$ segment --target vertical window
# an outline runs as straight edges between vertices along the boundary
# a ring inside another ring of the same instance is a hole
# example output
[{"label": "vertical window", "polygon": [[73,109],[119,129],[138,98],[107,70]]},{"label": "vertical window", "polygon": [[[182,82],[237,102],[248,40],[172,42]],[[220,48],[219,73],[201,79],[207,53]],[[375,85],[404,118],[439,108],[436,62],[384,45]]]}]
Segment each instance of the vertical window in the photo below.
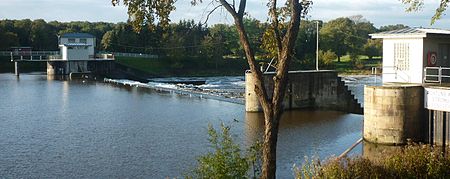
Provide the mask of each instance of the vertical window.
[{"label": "vertical window", "polygon": [[75,39],[71,38],[69,38],[68,41],[70,43],[75,43]]},{"label": "vertical window", "polygon": [[80,41],[78,42],[82,43],[87,44],[87,39],[83,38],[78,40]]},{"label": "vertical window", "polygon": [[409,43],[394,43],[394,66],[397,67],[398,70],[405,71],[409,70]]}]

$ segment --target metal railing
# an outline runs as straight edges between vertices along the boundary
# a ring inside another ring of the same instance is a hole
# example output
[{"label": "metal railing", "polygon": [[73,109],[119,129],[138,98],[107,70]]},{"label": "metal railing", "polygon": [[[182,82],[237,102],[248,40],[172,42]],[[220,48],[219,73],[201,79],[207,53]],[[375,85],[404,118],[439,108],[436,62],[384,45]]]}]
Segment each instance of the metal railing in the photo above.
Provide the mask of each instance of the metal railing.
[{"label": "metal railing", "polygon": [[399,79],[404,82],[409,82],[411,81],[411,77],[409,73],[408,72],[410,71],[399,70],[401,69],[396,66],[384,66],[379,68],[383,72],[380,74],[385,75],[394,75],[395,80],[396,79]]},{"label": "metal railing", "polygon": [[21,52],[9,51],[0,51],[0,56],[12,56],[10,55],[19,56],[37,56],[54,55],[59,55],[60,52],[58,51],[25,51]]},{"label": "metal railing", "polygon": [[450,67],[425,67],[424,70],[424,77],[423,82],[426,83],[435,83],[450,82]]},{"label": "metal railing", "polygon": [[117,57],[135,57],[146,58],[150,58],[154,59],[158,58],[158,55],[147,54],[139,53],[130,53],[114,52],[102,52],[100,53],[105,53],[112,54]]}]

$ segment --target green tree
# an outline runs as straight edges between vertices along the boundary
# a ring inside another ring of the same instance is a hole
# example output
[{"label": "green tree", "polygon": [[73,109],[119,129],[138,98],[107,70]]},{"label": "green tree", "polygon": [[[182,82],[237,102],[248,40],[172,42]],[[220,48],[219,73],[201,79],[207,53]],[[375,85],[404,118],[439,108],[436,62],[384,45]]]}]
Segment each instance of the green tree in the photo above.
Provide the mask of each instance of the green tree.
[{"label": "green tree", "polygon": [[[288,0],[284,8],[287,19],[278,13],[278,4],[276,0],[268,0],[267,3],[269,11],[268,19],[271,21],[271,25],[274,29],[274,36],[278,53],[277,58],[277,65],[276,72],[273,78],[273,91],[268,92],[265,85],[263,76],[255,57],[255,50],[250,43],[250,39],[244,24],[244,18],[247,2],[246,0],[235,1],[219,0],[220,6],[224,8],[231,16],[234,20],[235,27],[239,35],[240,41],[245,53],[246,58],[250,68],[251,74],[255,80],[255,92],[263,109],[265,121],[265,127],[263,147],[263,155],[262,178],[275,178],[276,168],[276,149],[278,137],[279,124],[283,110],[283,101],[286,90],[289,65],[291,61],[299,30],[301,16],[307,13],[311,2],[306,0]],[[140,29],[144,23],[154,23],[154,17],[160,17],[159,23],[163,26],[169,22],[169,13],[174,9],[173,0],[124,0],[125,5],[128,7],[128,13],[136,29]],[[281,31],[279,24],[287,24],[286,29]],[[203,0],[193,0],[192,4],[202,3]],[[118,0],[112,0],[114,5],[118,4]]]},{"label": "green tree", "polygon": [[321,50],[319,52],[319,60],[320,64],[325,66],[329,66],[333,64],[333,59],[334,61],[337,57],[337,55],[333,52],[330,50],[325,51]]},{"label": "green tree", "polygon": [[30,35],[33,49],[40,50],[56,50],[57,48],[57,42],[58,42],[57,38],[56,33],[52,27],[43,20],[41,19],[37,19],[39,20],[34,20],[32,23]]},{"label": "green tree", "polygon": [[113,46],[115,42],[115,38],[114,33],[113,31],[110,31],[106,32],[103,36],[101,41],[102,49],[103,49],[107,51],[112,51],[114,49]]},{"label": "green tree", "polygon": [[202,156],[198,160],[198,166],[194,171],[197,178],[203,178],[208,179],[217,178],[249,178],[247,175],[250,168],[251,159],[249,154],[244,154],[241,150],[239,145],[234,142],[230,132],[230,127],[226,126],[222,123],[220,132],[216,131],[211,125],[208,126],[209,142],[211,145],[212,151]]},{"label": "green tree", "polygon": [[320,35],[322,47],[326,50],[330,50],[335,52],[338,57],[338,62],[340,62],[340,57],[341,57],[351,51],[353,46],[355,46],[354,41],[355,37],[357,37],[357,33],[355,27],[355,23],[351,19],[347,18],[343,18],[341,17],[330,21],[325,24],[320,31]]},{"label": "green tree", "polygon": [[393,25],[381,26],[379,30],[379,31],[383,32],[384,31],[389,31],[401,29],[407,28],[408,26],[401,24],[395,24],[397,25]]},{"label": "green tree", "polygon": [[371,61],[374,56],[381,56],[382,52],[382,40],[380,39],[368,39],[366,43],[365,45],[364,43],[363,50],[365,56],[366,54]]},{"label": "green tree", "polygon": [[0,50],[10,50],[10,47],[17,46],[19,45],[19,40],[18,35],[12,32],[6,32],[1,29],[0,30]]},{"label": "green tree", "polygon": [[14,24],[15,32],[16,32],[19,39],[19,45],[22,46],[31,46],[30,33],[31,28],[32,24],[32,21],[28,19],[23,19],[25,20],[18,20],[14,22]]}]

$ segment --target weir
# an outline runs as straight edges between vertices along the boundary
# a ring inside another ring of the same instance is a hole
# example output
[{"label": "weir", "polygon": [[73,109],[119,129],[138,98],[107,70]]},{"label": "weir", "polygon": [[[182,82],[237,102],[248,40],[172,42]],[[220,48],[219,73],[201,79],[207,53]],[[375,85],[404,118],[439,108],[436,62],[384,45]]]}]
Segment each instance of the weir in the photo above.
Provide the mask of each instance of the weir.
[{"label": "weir", "polygon": [[[326,70],[317,71],[313,70],[308,71],[288,71],[288,82],[287,89],[283,105],[285,110],[300,109],[308,108],[341,111],[350,113],[361,114],[363,113],[363,109],[350,91],[338,75],[336,71]],[[262,110],[261,106],[255,93],[254,79],[250,72],[247,71],[245,75],[246,86],[245,91],[245,107],[247,112],[261,112]],[[263,74],[265,85],[269,92],[273,90],[273,76],[276,75],[272,72],[267,72]],[[270,97],[273,94],[269,94]]]}]

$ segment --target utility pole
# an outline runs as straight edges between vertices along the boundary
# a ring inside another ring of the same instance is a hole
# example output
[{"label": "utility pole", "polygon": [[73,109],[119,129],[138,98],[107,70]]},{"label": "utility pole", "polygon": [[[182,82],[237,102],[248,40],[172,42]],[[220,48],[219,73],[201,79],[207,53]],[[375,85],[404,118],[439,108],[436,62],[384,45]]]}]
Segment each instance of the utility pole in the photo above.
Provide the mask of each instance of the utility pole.
[{"label": "utility pole", "polygon": [[319,22],[318,20],[314,22],[316,22],[316,35],[317,33],[316,42],[316,71],[319,71],[319,56],[318,58],[319,54]]}]

